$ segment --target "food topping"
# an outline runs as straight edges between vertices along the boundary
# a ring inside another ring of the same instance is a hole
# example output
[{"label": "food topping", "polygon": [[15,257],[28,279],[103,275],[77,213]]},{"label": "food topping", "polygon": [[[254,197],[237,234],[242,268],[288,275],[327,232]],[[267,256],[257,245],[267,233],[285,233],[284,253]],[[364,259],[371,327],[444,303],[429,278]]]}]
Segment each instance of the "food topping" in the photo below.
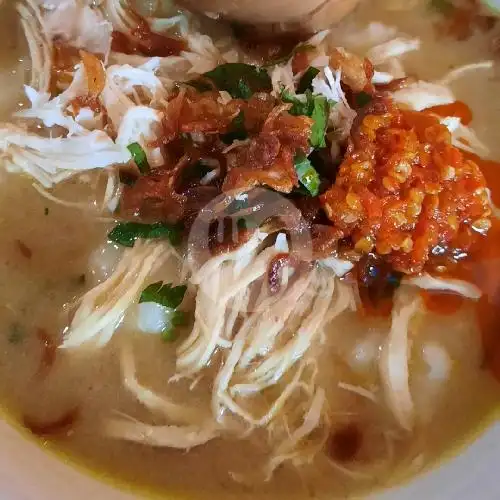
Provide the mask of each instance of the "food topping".
[{"label": "food topping", "polygon": [[321,198],[325,212],[336,227],[342,230],[345,237],[351,237],[354,249],[361,253],[376,252],[397,270],[406,273],[419,273],[433,254],[449,254],[458,258],[468,251],[473,242],[489,230],[491,209],[488,201],[485,180],[477,164],[465,158],[461,151],[451,145],[450,133],[435,117],[423,112],[404,111],[387,101],[373,106],[364,115],[359,117],[352,134],[346,156],[340,168],[335,184]]}]

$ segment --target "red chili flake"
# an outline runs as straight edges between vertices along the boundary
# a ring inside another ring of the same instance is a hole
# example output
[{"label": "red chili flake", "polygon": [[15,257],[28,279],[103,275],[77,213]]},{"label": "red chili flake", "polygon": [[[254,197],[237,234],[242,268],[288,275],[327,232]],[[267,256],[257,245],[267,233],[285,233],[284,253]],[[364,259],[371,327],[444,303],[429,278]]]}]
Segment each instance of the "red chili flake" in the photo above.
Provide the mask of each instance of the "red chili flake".
[{"label": "red chili flake", "polygon": [[18,249],[22,256],[27,259],[31,259],[33,254],[32,250],[22,241],[18,239],[15,242]]}]

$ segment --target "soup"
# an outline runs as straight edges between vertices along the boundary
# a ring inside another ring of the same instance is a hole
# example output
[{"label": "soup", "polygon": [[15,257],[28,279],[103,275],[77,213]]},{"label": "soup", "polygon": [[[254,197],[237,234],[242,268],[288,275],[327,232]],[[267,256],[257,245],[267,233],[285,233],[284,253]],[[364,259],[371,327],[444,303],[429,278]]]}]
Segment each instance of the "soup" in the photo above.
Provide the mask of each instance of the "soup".
[{"label": "soup", "polygon": [[[250,44],[231,35],[229,27],[170,11],[125,8],[110,0],[99,9],[71,2],[41,9],[31,2],[1,6],[11,43],[2,46],[3,78],[15,96],[1,101],[0,149],[2,153],[0,308],[0,394],[7,413],[45,446],[106,477],[167,495],[252,498],[345,498],[395,484],[431,466],[478,429],[497,407],[500,351],[496,333],[498,210],[500,195],[494,159],[500,156],[494,123],[499,110],[493,48],[495,19],[474,9],[467,13],[469,32],[436,37],[435,26],[450,21],[424,4],[367,3],[338,27],[284,50],[284,40]],[[16,21],[20,15],[30,45],[18,42],[24,36]],[[30,82],[26,98],[16,96],[24,80]]]}]

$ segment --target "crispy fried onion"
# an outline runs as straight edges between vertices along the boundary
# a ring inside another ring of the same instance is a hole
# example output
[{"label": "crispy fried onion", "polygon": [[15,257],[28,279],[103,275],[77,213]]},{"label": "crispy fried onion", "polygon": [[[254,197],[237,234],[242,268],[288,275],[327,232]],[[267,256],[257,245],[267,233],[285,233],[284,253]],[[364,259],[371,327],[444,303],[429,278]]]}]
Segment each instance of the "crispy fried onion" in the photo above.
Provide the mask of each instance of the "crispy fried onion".
[{"label": "crispy fried onion", "polygon": [[259,185],[266,185],[279,192],[288,193],[294,188],[298,186],[298,177],[293,163],[296,152],[308,153],[309,147],[309,139],[313,122],[310,118],[303,116],[292,116],[286,112],[288,105],[275,107],[268,117],[259,135],[251,140],[248,145],[232,150],[227,157],[229,171],[223,186],[223,191],[235,190],[243,192]]},{"label": "crispy fried onion", "polygon": [[124,187],[122,197],[121,209],[125,214],[132,215],[137,213],[158,217],[163,220],[173,223],[177,222],[183,218],[187,202],[187,196],[176,191],[178,180],[184,166],[184,162],[182,160],[174,169],[160,169],[150,174],[139,177],[133,185]]},{"label": "crispy fried onion", "polygon": [[103,64],[99,58],[92,54],[83,50],[80,50],[80,56],[85,69],[89,96],[95,98],[99,97],[105,86],[106,80],[106,74],[104,70]]},{"label": "crispy fried onion", "polygon": [[174,98],[170,100],[165,110],[165,114],[163,123],[164,127],[164,135],[163,142],[168,143],[175,139],[182,133],[193,133],[216,134],[224,133],[231,122],[238,114],[242,105],[242,101],[236,100],[231,100],[228,102],[220,102],[220,97],[219,92],[205,92],[201,94],[192,89],[182,88]]},{"label": "crispy fried onion", "polygon": [[354,92],[359,92],[369,90],[371,89],[371,80],[373,76],[373,68],[371,64],[367,59],[363,59],[340,48],[336,48],[331,52],[330,59],[330,67],[336,71],[340,71],[342,82],[350,88]]}]

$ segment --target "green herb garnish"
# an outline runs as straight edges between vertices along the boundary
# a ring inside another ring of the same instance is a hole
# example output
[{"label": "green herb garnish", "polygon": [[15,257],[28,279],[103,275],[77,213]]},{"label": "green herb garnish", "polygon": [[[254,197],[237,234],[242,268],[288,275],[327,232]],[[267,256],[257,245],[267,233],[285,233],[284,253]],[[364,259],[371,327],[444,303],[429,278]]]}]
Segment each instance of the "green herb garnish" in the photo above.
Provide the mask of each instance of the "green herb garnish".
[{"label": "green herb garnish", "polygon": [[210,91],[214,89],[213,85],[203,77],[200,77],[200,78],[184,82],[188,85],[194,88],[195,89],[200,93]]},{"label": "green herb garnish", "polygon": [[182,311],[174,311],[170,317],[170,326],[166,327],[161,333],[161,337],[164,342],[171,342],[175,341],[177,337],[176,332],[176,328],[187,325],[189,321],[189,316],[186,312]]},{"label": "green herb garnish", "polygon": [[302,115],[307,116],[311,116],[314,108],[314,97],[310,91],[306,91],[306,93],[302,95],[298,96],[293,94],[289,90],[284,89],[281,94],[281,100],[286,103],[293,104],[289,111],[289,113],[295,116],[299,116]]},{"label": "green herb garnish", "polygon": [[140,173],[146,174],[150,172],[150,168],[145,151],[138,143],[133,143],[127,146],[127,147],[131,154],[134,161],[139,169]]},{"label": "green herb garnish", "polygon": [[245,128],[245,116],[243,111],[240,112],[232,121],[229,127],[229,131],[225,134],[221,135],[221,138],[224,143],[229,144],[236,140],[243,140],[248,138],[248,134]]},{"label": "green herb garnish", "polygon": [[449,0],[430,0],[429,5],[430,8],[442,14],[452,14],[455,9],[455,7],[453,3]]},{"label": "green herb garnish", "polygon": [[25,333],[21,326],[17,323],[13,323],[10,327],[8,338],[8,342],[11,344],[16,345],[21,343],[24,339]]},{"label": "green herb garnish", "polygon": [[325,135],[327,128],[330,109],[330,105],[325,96],[315,96],[313,111],[311,117],[314,121],[311,131],[311,136],[310,140],[311,144],[314,148],[319,148],[326,147]]},{"label": "green herb garnish", "polygon": [[140,296],[139,303],[148,302],[154,302],[170,309],[176,309],[182,302],[188,286],[183,285],[173,287],[171,283],[164,283],[160,281],[150,285],[144,289]]},{"label": "green herb garnish", "polygon": [[355,95],[355,100],[357,107],[361,108],[364,107],[370,103],[373,99],[373,97],[369,94],[365,92],[360,92]]},{"label": "green herb garnish", "polygon": [[301,184],[307,191],[313,197],[319,195],[320,178],[318,173],[312,165],[308,158],[304,155],[301,154],[296,156],[294,161],[295,167],[299,180]]},{"label": "green herb garnish", "polygon": [[128,247],[133,247],[137,238],[148,239],[168,239],[172,245],[177,245],[181,242],[182,236],[182,227],[178,225],[171,225],[163,223],[146,224],[133,222],[118,223],[113,230],[108,233],[108,239],[113,242]]},{"label": "green herb garnish", "polygon": [[162,332],[162,339],[169,342],[175,340],[175,328],[186,325],[188,321],[188,315],[183,311],[176,310],[183,301],[187,287],[184,285],[173,287],[171,283],[164,283],[160,281],[149,285],[141,294],[139,301],[140,303],[149,302],[154,302],[168,309],[169,315],[169,324]]},{"label": "green herb garnish", "polygon": [[323,96],[313,95],[311,91],[309,90],[299,96],[295,96],[285,89],[281,95],[283,102],[291,103],[292,107],[289,111],[289,113],[296,116],[301,115],[309,116],[313,119],[314,123],[312,127],[310,141],[312,148],[320,148],[326,146],[325,137],[328,121],[330,109],[330,102]]},{"label": "green herb garnish", "polygon": [[44,215],[47,216],[49,215],[49,209],[50,208],[46,207],[44,209]]},{"label": "green herb garnish", "polygon": [[234,98],[248,99],[256,92],[264,91],[269,92],[272,90],[272,82],[266,70],[258,67],[242,63],[229,63],[218,66],[213,70],[202,75],[212,81],[217,89],[227,91]]},{"label": "green herb garnish", "polygon": [[314,79],[320,72],[317,68],[310,66],[305,72],[301,78],[298,84],[297,89],[297,94],[303,94],[308,90],[312,90],[312,83]]}]

